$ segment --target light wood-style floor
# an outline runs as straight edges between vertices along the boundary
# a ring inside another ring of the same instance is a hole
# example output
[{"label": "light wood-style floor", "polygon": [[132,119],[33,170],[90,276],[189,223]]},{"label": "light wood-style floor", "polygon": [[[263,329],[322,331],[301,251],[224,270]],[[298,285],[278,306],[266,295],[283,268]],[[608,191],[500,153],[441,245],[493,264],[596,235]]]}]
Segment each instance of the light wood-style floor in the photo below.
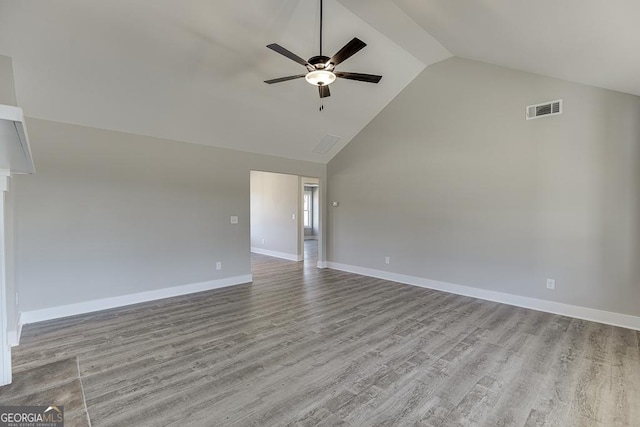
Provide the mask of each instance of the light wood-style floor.
[{"label": "light wood-style floor", "polygon": [[315,260],[299,264],[254,254],[254,283],[89,315],[26,326],[20,346],[14,349],[14,361],[20,369],[77,356],[89,413],[93,426],[203,426],[340,425],[363,426],[386,425],[461,426],[640,426],[640,336],[638,332],[330,270],[315,269]]}]

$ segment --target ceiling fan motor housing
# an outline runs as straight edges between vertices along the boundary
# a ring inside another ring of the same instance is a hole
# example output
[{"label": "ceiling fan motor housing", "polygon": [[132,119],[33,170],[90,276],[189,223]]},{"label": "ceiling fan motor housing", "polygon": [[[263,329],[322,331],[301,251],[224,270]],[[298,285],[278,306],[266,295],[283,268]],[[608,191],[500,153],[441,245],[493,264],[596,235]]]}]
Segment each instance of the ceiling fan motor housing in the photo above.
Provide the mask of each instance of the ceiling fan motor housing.
[{"label": "ceiling fan motor housing", "polygon": [[[334,68],[334,64],[329,62],[331,58],[330,58],[326,56],[314,56],[308,60],[308,63],[313,66],[315,70],[321,70],[325,69],[330,70]],[[310,71],[314,71],[312,70],[310,69]]]}]

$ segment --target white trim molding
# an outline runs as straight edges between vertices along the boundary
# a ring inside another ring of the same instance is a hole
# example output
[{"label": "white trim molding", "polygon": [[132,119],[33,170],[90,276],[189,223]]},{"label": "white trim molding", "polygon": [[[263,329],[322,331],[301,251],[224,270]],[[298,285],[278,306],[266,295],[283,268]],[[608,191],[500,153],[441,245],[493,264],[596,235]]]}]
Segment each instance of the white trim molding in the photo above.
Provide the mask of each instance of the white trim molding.
[{"label": "white trim molding", "polygon": [[33,323],[60,318],[99,311],[168,298],[237,285],[244,284],[252,282],[252,274],[239,276],[186,285],[167,288],[133,294],[88,301],[72,304],[22,312],[21,319],[20,325]]},{"label": "white trim molding", "polygon": [[15,324],[15,330],[9,330],[8,333],[7,340],[10,347],[16,347],[19,343],[22,331],[22,313],[19,313],[16,319]]},{"label": "white trim molding", "polygon": [[327,262],[327,266],[332,269],[358,274],[420,287],[496,302],[556,314],[577,318],[640,331],[640,317],[562,303],[483,289],[433,280],[391,272],[332,262]]},{"label": "white trim molding", "polygon": [[9,330],[7,334],[7,340],[9,347],[15,347],[19,344],[18,334],[17,330],[13,331]]},{"label": "white trim molding", "polygon": [[251,247],[251,252],[254,253],[283,259],[293,261],[303,261],[304,257],[303,255],[299,255],[286,253],[275,251],[259,248]]},{"label": "white trim molding", "polygon": [[[7,269],[7,253],[13,250],[12,246],[7,241],[7,237],[6,230],[7,226],[6,209],[6,202],[5,198],[8,188],[11,175],[10,171],[5,169],[0,169],[0,386],[12,383],[12,372],[11,353],[9,331],[8,306],[7,283],[8,278]],[[3,144],[1,149],[8,149]]]},{"label": "white trim molding", "polygon": [[21,336],[24,323],[22,319],[22,313],[19,313],[17,327],[17,335],[15,345],[16,346],[19,344]]}]

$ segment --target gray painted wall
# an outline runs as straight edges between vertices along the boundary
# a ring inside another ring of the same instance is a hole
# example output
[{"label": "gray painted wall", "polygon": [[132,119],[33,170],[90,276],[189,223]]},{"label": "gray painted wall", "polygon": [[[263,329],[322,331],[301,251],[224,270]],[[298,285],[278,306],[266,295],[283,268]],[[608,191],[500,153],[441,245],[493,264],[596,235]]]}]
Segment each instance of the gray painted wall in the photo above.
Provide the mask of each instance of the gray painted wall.
[{"label": "gray painted wall", "polygon": [[[254,169],[303,175],[326,176],[326,165],[290,160],[35,119],[28,119],[27,123],[38,173],[32,176],[15,176],[19,243],[17,262],[21,290],[20,311],[27,311],[248,274],[250,270],[249,208],[250,204],[250,170]],[[239,215],[239,225],[230,224],[230,215]],[[215,261],[223,261],[223,270],[215,271]]]},{"label": "gray painted wall", "polygon": [[300,199],[300,177],[292,175],[255,171],[251,171],[251,247],[259,249],[283,253],[295,258],[299,256],[299,218],[298,214]]},{"label": "gray painted wall", "polygon": [[[640,316],[640,98],[454,57],[428,67],[345,148],[328,165],[329,202],[340,201],[340,207],[329,207],[329,261],[393,272],[474,287]],[[564,115],[525,121],[525,105],[564,98]],[[556,291],[546,290],[545,278],[556,279]],[[390,266],[383,263],[385,255],[391,258]]]}]

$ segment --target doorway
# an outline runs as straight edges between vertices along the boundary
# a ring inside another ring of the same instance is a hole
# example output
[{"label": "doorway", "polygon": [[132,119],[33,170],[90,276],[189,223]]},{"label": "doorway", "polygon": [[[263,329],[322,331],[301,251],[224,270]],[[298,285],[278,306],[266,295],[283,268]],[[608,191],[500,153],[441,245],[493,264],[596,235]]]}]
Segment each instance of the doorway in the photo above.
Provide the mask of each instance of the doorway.
[{"label": "doorway", "polygon": [[309,266],[318,267],[322,246],[322,196],[319,178],[260,171],[250,171],[250,237],[252,253],[304,263],[305,267]]},{"label": "doorway", "polygon": [[307,264],[317,266],[318,256],[319,221],[319,180],[315,178],[302,177],[303,191],[302,197],[303,235],[303,248],[304,254],[303,258],[306,266]]}]

